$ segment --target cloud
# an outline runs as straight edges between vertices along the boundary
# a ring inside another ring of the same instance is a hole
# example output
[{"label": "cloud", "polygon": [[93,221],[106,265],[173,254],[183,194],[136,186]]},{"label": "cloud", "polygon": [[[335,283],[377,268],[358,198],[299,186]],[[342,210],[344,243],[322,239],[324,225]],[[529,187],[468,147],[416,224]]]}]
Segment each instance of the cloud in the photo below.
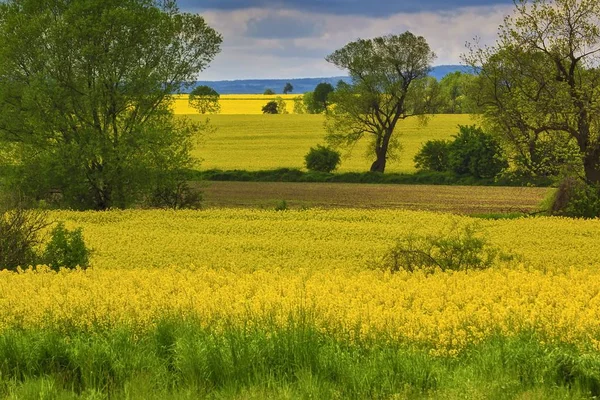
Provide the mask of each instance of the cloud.
[{"label": "cloud", "polygon": [[416,13],[398,13],[380,17],[341,14],[337,15],[326,15],[289,9],[276,10],[263,8],[236,9],[231,11],[213,10],[202,12],[208,23],[224,36],[224,41],[221,52],[213,62],[210,68],[201,74],[200,79],[207,80],[261,78],[283,78],[317,77],[341,75],[345,72],[326,62],[324,57],[356,38],[370,38],[387,34],[398,34],[408,30],[424,37],[438,57],[433,64],[458,64],[462,53],[466,52],[465,43],[478,36],[483,44],[493,44],[497,34],[497,29],[504,17],[512,11],[512,7],[506,6],[488,7],[467,7],[444,11],[427,11]]},{"label": "cloud", "polygon": [[296,38],[317,37],[323,33],[323,25],[316,20],[308,20],[300,16],[280,15],[273,13],[269,13],[268,15],[250,19],[247,23],[247,36],[255,38],[263,38],[286,39]]},{"label": "cloud", "polygon": [[228,11],[255,8],[261,8],[273,10],[287,10],[292,9],[307,12],[323,14],[367,16],[374,17],[383,17],[398,13],[416,13],[426,11],[445,11],[463,7],[480,6],[505,5],[512,4],[512,0],[428,0],[415,1],[373,0],[368,1],[360,0],[278,0],[181,0],[179,3],[182,8],[191,8],[199,10],[221,10]]}]

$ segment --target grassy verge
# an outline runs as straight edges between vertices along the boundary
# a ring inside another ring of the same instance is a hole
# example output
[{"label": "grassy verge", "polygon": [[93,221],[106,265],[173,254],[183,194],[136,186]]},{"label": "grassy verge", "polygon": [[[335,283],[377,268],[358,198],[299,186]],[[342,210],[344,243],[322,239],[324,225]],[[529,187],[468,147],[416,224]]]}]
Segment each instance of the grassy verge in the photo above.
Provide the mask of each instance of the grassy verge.
[{"label": "grassy verge", "polygon": [[282,168],[271,170],[250,171],[242,170],[230,170],[226,171],[215,169],[203,171],[188,171],[189,180],[228,181],[264,182],[293,182],[350,183],[393,184],[416,184],[439,185],[484,186],[531,186],[548,187],[552,183],[549,179],[527,180],[514,178],[490,179],[480,179],[469,176],[463,176],[448,172],[385,173],[363,172],[328,173],[312,172],[307,172],[297,169]]},{"label": "grassy verge", "polygon": [[284,328],[222,328],[217,331],[190,323],[164,321],[141,336],[128,329],[113,329],[99,333],[44,331],[6,331],[0,334],[0,395],[6,398],[24,399],[33,398],[117,398],[144,399],[209,397],[218,398],[482,398],[490,399],[523,398],[589,398],[600,395],[600,355],[565,345],[545,345],[527,334],[512,338],[498,337],[471,347],[456,356],[433,356],[427,350],[396,342],[377,340],[349,343],[321,333],[309,323],[296,323]]}]

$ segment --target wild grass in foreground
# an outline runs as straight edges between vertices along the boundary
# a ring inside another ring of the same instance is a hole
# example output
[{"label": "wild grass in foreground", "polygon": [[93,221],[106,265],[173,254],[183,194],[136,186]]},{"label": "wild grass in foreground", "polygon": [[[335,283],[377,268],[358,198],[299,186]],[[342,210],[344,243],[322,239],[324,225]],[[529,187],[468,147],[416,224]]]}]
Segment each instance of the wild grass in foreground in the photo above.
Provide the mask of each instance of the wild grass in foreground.
[{"label": "wild grass in foreground", "polygon": [[435,398],[478,398],[495,399],[518,398],[589,398],[600,395],[600,354],[566,345],[546,345],[527,333],[516,337],[494,337],[485,342],[468,348],[454,357],[432,356],[426,349],[384,340],[351,342],[340,340],[319,332],[308,320],[295,320],[285,327],[269,329],[223,327],[219,329],[203,328],[193,322],[161,321],[152,331],[140,336],[127,329],[114,329],[95,334],[73,331],[40,330],[28,331],[9,330],[0,334],[0,395],[5,398],[22,399],[126,398],[130,399],[195,398]]}]

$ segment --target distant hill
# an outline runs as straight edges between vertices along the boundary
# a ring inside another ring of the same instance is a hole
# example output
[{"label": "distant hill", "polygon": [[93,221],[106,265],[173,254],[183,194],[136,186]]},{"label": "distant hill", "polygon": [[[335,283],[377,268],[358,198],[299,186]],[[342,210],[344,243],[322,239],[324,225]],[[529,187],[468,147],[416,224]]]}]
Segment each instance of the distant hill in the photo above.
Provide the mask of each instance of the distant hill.
[{"label": "distant hill", "polygon": [[[349,81],[348,76],[336,76],[338,77],[315,78],[287,79],[267,79],[245,80],[215,81],[197,81],[195,86],[205,85],[211,87],[221,94],[262,94],[268,88],[272,89],[276,93],[281,94],[285,84],[289,82],[293,85],[294,89],[293,93],[300,94],[314,90],[315,86],[322,82],[326,82],[335,86],[339,80]],[[430,75],[439,80],[449,73],[457,71],[468,72],[471,70],[467,67],[458,65],[442,65],[433,67]]]}]

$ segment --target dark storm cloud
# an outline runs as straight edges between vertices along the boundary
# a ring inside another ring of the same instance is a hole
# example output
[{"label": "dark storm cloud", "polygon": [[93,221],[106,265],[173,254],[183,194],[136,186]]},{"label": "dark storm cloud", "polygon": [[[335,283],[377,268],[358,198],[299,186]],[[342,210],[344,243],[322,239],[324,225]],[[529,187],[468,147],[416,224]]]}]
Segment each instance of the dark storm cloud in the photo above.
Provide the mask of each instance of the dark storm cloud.
[{"label": "dark storm cloud", "polygon": [[411,0],[372,0],[368,1],[362,0],[281,0],[277,1],[269,0],[180,0],[179,4],[182,9],[206,10],[211,9],[228,11],[251,8],[284,9],[292,9],[326,14],[349,15],[356,15],[376,17],[380,17],[398,13],[428,11],[441,11],[470,6],[483,6],[512,4],[512,0],[423,0],[419,1]]},{"label": "dark storm cloud", "polygon": [[246,33],[248,37],[267,39],[277,39],[300,38],[319,36],[323,31],[323,25],[312,21],[303,21],[294,17],[277,15],[269,15],[259,18],[253,18],[248,21]]}]

